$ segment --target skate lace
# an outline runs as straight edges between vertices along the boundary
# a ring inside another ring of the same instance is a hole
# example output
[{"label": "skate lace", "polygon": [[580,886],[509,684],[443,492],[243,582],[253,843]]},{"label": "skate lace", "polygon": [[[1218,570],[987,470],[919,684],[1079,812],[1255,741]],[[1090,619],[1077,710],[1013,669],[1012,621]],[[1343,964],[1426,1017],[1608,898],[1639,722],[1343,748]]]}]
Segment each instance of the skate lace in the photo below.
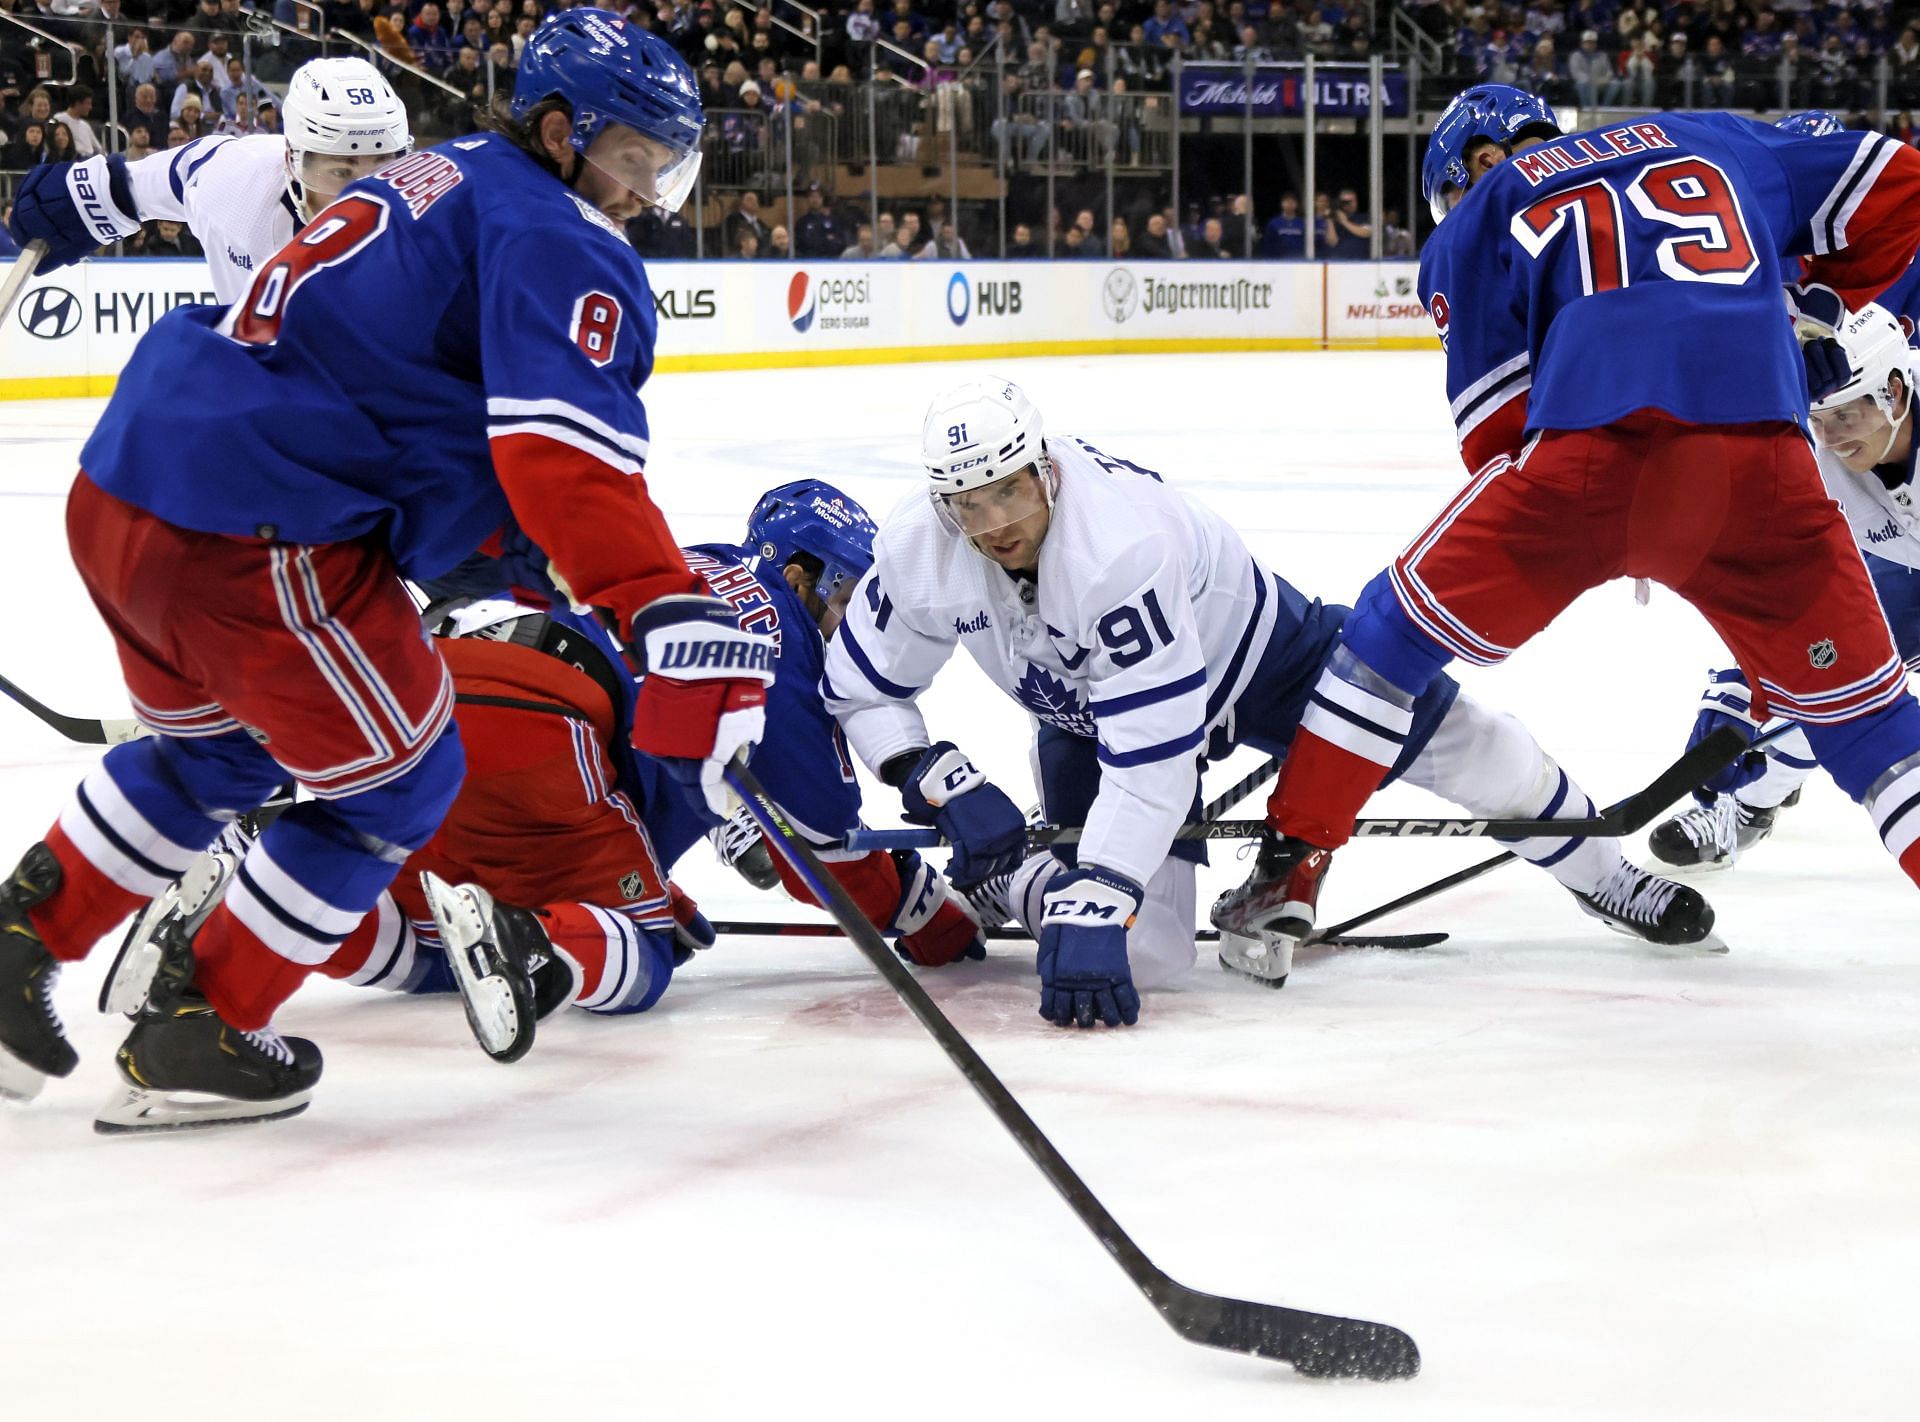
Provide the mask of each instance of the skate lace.
[{"label": "skate lace", "polygon": [[38,995],[39,1005],[50,1027],[58,1036],[65,1037],[64,1023],[54,1002],[54,992],[60,976],[61,965],[57,961],[47,967],[40,980]]},{"label": "skate lace", "polygon": [[283,1065],[291,1065],[294,1060],[293,1053],[279,1033],[270,1027],[261,1030],[242,1032],[243,1036],[253,1047]]},{"label": "skate lace", "polygon": [[1676,883],[1648,873],[1627,861],[1622,861],[1593,895],[1594,903],[1612,916],[1645,924],[1656,923],[1681,886]]},{"label": "skate lace", "polygon": [[742,856],[749,852],[762,837],[760,827],[748,810],[743,807],[724,823],[711,830],[708,836],[723,866],[733,867]]},{"label": "skate lace", "polygon": [[1694,806],[1676,819],[1677,826],[1695,846],[1707,846],[1734,858],[1738,852],[1739,803],[1732,795],[1722,794],[1710,806]]}]

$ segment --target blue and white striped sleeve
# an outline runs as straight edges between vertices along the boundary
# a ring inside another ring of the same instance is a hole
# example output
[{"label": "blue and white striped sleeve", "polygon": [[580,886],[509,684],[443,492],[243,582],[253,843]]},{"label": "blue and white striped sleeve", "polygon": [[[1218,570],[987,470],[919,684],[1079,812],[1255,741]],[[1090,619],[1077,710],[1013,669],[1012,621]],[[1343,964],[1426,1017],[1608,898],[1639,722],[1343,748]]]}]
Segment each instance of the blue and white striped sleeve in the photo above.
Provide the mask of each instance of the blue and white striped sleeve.
[{"label": "blue and white striped sleeve", "polygon": [[201,168],[232,140],[227,136],[210,136],[194,140],[175,149],[156,153],[127,165],[126,171],[138,217],[141,221],[164,220],[191,223],[188,205],[188,187]]},{"label": "blue and white striped sleeve", "polygon": [[915,702],[949,657],[958,638],[914,626],[911,613],[896,603],[889,592],[889,565],[884,540],[876,545],[876,561],[856,588],[844,619],[827,647],[821,692],[859,759],[877,774],[883,763],[902,752],[932,744]]},{"label": "blue and white striped sleeve", "polygon": [[1166,859],[1174,833],[1189,813],[1198,783],[1198,758],[1205,738],[1207,675],[1204,653],[1180,560],[1168,555],[1145,582],[1100,596],[1089,606],[1107,605],[1086,628],[1092,653],[1088,703],[1095,720],[1102,779],[1081,843],[1080,858],[1145,883]]}]

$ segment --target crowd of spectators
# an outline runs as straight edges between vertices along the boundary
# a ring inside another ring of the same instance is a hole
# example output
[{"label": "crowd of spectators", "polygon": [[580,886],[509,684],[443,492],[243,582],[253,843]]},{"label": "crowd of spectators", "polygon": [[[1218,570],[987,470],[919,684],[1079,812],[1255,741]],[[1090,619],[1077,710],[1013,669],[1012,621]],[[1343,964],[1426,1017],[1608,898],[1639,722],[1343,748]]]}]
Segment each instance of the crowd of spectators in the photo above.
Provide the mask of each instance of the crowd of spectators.
[{"label": "crowd of spectators", "polygon": [[1583,107],[1820,108],[1848,110],[1875,106],[1884,63],[1889,109],[1920,105],[1920,6],[1888,0],[1531,0],[1525,4],[1480,0],[1415,0],[1410,8],[1421,29],[1442,46],[1449,57],[1449,78],[1465,82],[1478,79],[1517,84],[1558,103]]}]

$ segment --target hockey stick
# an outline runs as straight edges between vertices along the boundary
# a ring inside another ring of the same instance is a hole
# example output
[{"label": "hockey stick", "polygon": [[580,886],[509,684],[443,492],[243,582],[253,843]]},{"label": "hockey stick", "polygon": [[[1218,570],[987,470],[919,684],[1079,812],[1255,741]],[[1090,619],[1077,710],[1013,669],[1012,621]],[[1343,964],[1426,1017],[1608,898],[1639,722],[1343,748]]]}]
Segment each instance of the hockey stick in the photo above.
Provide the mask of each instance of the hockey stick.
[{"label": "hockey stick", "polygon": [[91,719],[68,716],[55,712],[6,678],[0,675],[0,691],[72,742],[91,745],[114,745],[146,735],[147,729],[137,721],[118,719]]},{"label": "hockey stick", "polygon": [[4,280],[0,282],[0,327],[3,327],[21,290],[31,278],[48,249],[44,239],[36,239],[29,242],[12,264]]},{"label": "hockey stick", "polygon": [[[1751,744],[1732,728],[1722,727],[1690,749],[1646,787],[1597,817],[1573,819],[1364,818],[1356,821],[1351,837],[1451,838],[1617,837],[1636,832],[1683,794],[1745,752]],[[933,848],[942,845],[937,831],[926,829],[857,830],[849,834],[845,847],[849,850]],[[1173,837],[1179,840],[1256,839],[1268,828],[1262,820],[1216,820],[1182,826]],[[1049,827],[1029,832],[1030,845],[1077,842],[1083,833],[1079,827]]]},{"label": "hockey stick", "polygon": [[1269,757],[1264,763],[1203,807],[1200,814],[1200,822],[1210,822],[1218,819],[1242,801],[1278,772],[1281,766],[1280,757]]},{"label": "hockey stick", "polygon": [[[1470,866],[1332,926],[1327,932],[1328,938],[1334,938],[1479,877],[1516,859],[1517,855],[1510,850]],[[1746,751],[1757,750],[1786,734],[1796,723],[1786,722],[1761,735],[1746,745]]]},{"label": "hockey stick", "polygon": [[1175,1331],[1188,1341],[1287,1362],[1303,1375],[1387,1380],[1414,1376],[1421,1360],[1411,1336],[1392,1326],[1206,1294],[1179,1283],[1155,1266],[1100,1202],[962,1034],[954,1027],[806,844],[778,833],[769,800],[751,771],[736,763],[725,770],[728,783],[740,794],[768,840],[928,1032],[1046,1178]]},{"label": "hockey stick", "polygon": [[[841,929],[834,924],[780,921],[727,921],[712,922],[715,933],[725,935],[779,937],[844,937]],[[1339,948],[1378,948],[1400,950],[1434,946],[1449,938],[1445,932],[1339,938],[1331,936],[1311,940],[1312,945]],[[1003,926],[982,929],[982,936],[991,941],[1033,942],[1033,937],[1021,928]],[[1219,930],[1201,929],[1195,933],[1195,943],[1210,943],[1219,941]]]}]

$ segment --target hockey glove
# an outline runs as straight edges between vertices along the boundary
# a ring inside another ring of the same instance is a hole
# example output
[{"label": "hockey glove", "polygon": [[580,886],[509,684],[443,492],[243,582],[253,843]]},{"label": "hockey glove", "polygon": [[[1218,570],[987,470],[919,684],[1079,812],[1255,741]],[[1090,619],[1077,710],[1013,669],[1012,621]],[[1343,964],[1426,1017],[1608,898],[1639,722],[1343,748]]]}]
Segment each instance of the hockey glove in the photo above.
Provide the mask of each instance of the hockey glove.
[{"label": "hockey glove", "polygon": [[1845,323],[1849,314],[1842,298],[1830,287],[1817,283],[1789,283],[1784,288],[1787,304],[1793,320],[1797,338],[1803,342],[1834,336]]},{"label": "hockey glove", "polygon": [[1055,875],[1045,896],[1038,959],[1041,988],[1040,1016],[1060,1026],[1093,1027],[1097,1019],[1109,1026],[1132,1025],[1138,1020],[1140,1000],[1131,978],[1125,938],[1142,902],[1142,889],[1128,879],[1093,865]]},{"label": "hockey glove", "polygon": [[39,269],[44,272],[76,261],[105,245],[139,231],[140,225],[123,156],[98,155],[79,162],[44,164],[28,169],[16,189],[9,231],[22,246],[36,239],[48,243]]},{"label": "hockey glove", "polygon": [[[1733,727],[1751,742],[1760,726],[1751,713],[1751,692],[1740,670],[1735,667],[1710,672],[1688,742],[1690,749],[1722,727]],[[1705,782],[1693,793],[1701,804],[1711,804],[1718,794],[1730,793],[1758,779],[1766,769],[1765,751],[1749,751]]]},{"label": "hockey glove", "polygon": [[767,636],[742,630],[730,605],[716,598],[676,596],[659,599],[636,615],[632,630],[633,646],[641,661],[643,677],[634,708],[632,742],[636,749],[655,757],[687,788],[698,791],[715,817],[725,820],[732,809],[722,771],[738,754],[751,750],[764,734],[766,692],[774,677],[774,644]]},{"label": "hockey glove", "polygon": [[905,817],[912,823],[937,827],[953,849],[946,873],[955,887],[963,894],[984,880],[1014,870],[1026,855],[1026,825],[1020,810],[949,742],[942,741],[924,751],[901,782]]},{"label": "hockey glove", "polygon": [[1807,341],[1801,348],[1806,376],[1808,400],[1810,404],[1819,402],[1848,384],[1852,377],[1851,362],[1846,352],[1835,338],[1823,336]]},{"label": "hockey glove", "polygon": [[[855,859],[828,861],[825,866],[865,916],[884,933],[895,935],[895,950],[904,959],[925,966],[943,966],[963,958],[984,959],[985,947],[977,923],[960,907],[942,876],[912,851],[875,851]],[[800,902],[818,902],[783,854],[773,857],[782,885]]]}]

